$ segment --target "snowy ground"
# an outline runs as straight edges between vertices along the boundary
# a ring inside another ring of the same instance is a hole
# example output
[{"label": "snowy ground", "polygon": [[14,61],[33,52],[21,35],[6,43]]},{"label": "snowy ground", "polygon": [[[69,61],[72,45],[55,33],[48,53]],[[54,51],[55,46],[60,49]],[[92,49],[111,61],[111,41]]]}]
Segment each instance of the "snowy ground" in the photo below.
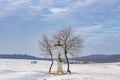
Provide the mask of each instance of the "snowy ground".
[{"label": "snowy ground", "polygon": [[[71,68],[72,74],[68,75],[69,74],[63,75],[54,75],[48,74],[48,70],[50,63],[49,61],[37,61],[37,64],[31,64],[31,61],[29,60],[20,60],[14,59],[12,60],[0,59],[0,80],[120,80],[120,63],[113,63],[91,64],[71,64]],[[54,73],[56,70],[56,63],[55,63],[52,70]],[[64,70],[66,69],[66,65],[64,63],[63,66]]]}]

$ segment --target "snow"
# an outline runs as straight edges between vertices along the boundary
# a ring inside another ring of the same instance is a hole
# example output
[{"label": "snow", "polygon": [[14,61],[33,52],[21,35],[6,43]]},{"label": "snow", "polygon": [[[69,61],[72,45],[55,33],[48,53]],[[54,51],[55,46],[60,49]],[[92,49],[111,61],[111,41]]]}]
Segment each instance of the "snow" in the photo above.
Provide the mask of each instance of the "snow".
[{"label": "snow", "polygon": [[[38,63],[34,64],[31,64],[31,60],[27,60],[11,59],[0,59],[0,80],[120,80],[120,63],[108,63],[86,64],[72,64],[71,63],[70,68],[72,72],[72,74],[57,75],[49,74],[48,73],[49,66],[51,62],[50,61],[40,60],[36,62]],[[55,72],[57,67],[56,63],[55,63],[52,69],[52,72]],[[63,64],[64,72],[66,69],[66,64]]]}]

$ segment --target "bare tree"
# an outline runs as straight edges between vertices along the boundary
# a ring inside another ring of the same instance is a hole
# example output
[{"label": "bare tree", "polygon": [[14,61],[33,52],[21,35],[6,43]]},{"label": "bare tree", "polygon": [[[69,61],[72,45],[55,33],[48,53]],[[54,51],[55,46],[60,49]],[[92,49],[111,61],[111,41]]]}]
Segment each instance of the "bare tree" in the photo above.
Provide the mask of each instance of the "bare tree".
[{"label": "bare tree", "polygon": [[57,33],[57,34],[54,35],[54,38],[61,41],[64,45],[63,47],[64,53],[66,59],[67,65],[67,72],[70,73],[71,73],[70,68],[69,60],[68,57],[68,53],[72,55],[72,56],[76,53],[77,53],[81,50],[82,46],[82,44],[83,40],[81,39],[79,35],[75,35],[75,33],[72,28],[64,28],[60,29]]},{"label": "bare tree", "polygon": [[41,51],[46,52],[44,53],[51,56],[51,58],[52,62],[49,68],[49,73],[51,73],[51,70],[54,62],[53,59],[52,48],[53,46],[51,44],[51,40],[45,35],[43,35],[41,41],[39,43]]}]

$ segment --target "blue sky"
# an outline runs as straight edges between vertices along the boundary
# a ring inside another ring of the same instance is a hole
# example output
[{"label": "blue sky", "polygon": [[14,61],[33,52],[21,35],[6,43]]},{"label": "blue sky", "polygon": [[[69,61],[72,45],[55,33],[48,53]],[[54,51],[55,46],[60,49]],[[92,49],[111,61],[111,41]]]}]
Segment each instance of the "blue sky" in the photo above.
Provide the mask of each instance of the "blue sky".
[{"label": "blue sky", "polygon": [[85,48],[82,51],[82,55],[99,54],[120,54],[120,4],[120,0],[111,0],[107,1],[103,0],[0,0],[0,54],[28,54],[38,56],[40,52],[38,42],[40,39],[42,34],[46,33],[47,34],[54,34],[56,31],[62,27],[72,27],[76,30],[76,34],[80,34],[83,39],[85,40],[83,44],[84,44]]}]

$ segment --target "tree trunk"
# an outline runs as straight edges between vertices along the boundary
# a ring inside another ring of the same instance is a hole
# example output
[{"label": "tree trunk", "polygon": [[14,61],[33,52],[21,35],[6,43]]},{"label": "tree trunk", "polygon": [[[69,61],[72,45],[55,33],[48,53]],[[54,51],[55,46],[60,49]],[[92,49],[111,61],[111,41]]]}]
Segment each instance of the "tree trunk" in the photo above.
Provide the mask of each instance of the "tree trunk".
[{"label": "tree trunk", "polygon": [[52,62],[49,68],[49,73],[51,73],[51,70],[54,62],[53,59],[52,52],[51,55],[50,53]]},{"label": "tree trunk", "polygon": [[67,56],[67,51],[65,49],[65,54],[67,65],[67,71],[70,75],[71,74],[69,62],[69,60]]}]

